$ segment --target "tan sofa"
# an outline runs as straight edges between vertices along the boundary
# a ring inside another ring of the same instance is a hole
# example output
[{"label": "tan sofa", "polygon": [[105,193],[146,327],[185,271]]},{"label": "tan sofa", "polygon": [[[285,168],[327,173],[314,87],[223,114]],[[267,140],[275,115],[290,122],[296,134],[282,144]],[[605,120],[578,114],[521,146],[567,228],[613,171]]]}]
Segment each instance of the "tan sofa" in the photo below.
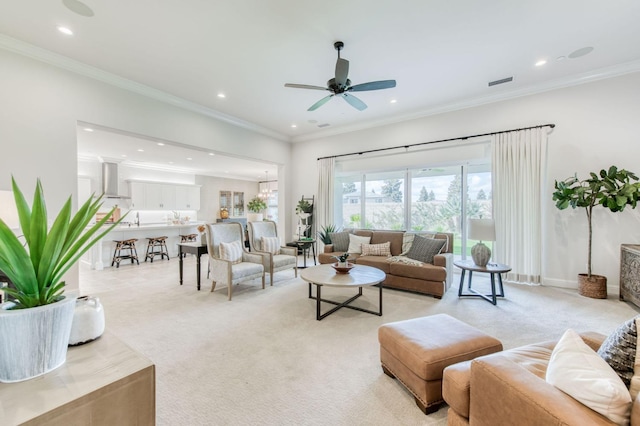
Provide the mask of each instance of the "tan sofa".
[{"label": "tan sofa", "polygon": [[[435,256],[433,264],[416,265],[399,262],[389,262],[388,257],[378,256],[362,256],[358,254],[351,254],[349,258],[350,262],[376,267],[386,273],[386,278],[383,283],[385,287],[411,291],[431,295],[440,299],[451,285],[453,274],[453,233],[433,233],[436,239],[446,239],[447,243],[441,254]],[[354,235],[371,237],[370,244],[377,244],[389,242],[392,257],[402,254],[403,237],[406,232],[398,231],[353,230]],[[342,254],[344,252],[335,252],[332,244],[324,245],[324,252],[319,254],[318,259],[321,264],[328,264],[336,262],[335,256]]]},{"label": "tan sofa", "polygon": [[[557,341],[551,341],[521,347],[480,357],[473,360],[451,365],[444,370],[442,394],[449,407],[447,420],[449,426],[470,425],[515,425],[522,426],[545,425],[615,425],[610,420],[592,410],[545,381],[546,372],[550,357]],[[598,333],[589,332],[580,334],[584,341],[596,351],[606,337]],[[640,403],[637,398],[633,403],[631,415],[631,426],[640,426]]]}]

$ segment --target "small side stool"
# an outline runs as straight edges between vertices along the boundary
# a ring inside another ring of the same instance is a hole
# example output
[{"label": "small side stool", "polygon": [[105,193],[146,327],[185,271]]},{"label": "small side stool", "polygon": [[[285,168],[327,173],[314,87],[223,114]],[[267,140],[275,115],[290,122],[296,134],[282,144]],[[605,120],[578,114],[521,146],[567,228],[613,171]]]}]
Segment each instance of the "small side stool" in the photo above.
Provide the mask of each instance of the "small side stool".
[{"label": "small side stool", "polygon": [[159,237],[151,237],[147,238],[148,241],[146,254],[145,259],[145,263],[149,258],[152,264],[155,256],[160,256],[161,261],[166,256],[167,260],[170,260],[168,253],[166,242],[167,236],[161,236]]},{"label": "small side stool", "polygon": [[442,393],[443,370],[450,365],[503,350],[502,342],[465,323],[445,314],[439,314],[430,316],[384,324],[378,330],[381,364],[384,373],[393,378],[397,378],[414,396],[417,405],[426,415],[438,410],[443,402]]},{"label": "small side stool", "polygon": [[116,245],[112,259],[112,267],[115,263],[118,269],[121,261],[125,259],[130,259],[132,264],[135,262],[139,265],[139,262],[136,248],[135,243],[138,240],[134,238],[133,239],[119,240],[114,240]]}]

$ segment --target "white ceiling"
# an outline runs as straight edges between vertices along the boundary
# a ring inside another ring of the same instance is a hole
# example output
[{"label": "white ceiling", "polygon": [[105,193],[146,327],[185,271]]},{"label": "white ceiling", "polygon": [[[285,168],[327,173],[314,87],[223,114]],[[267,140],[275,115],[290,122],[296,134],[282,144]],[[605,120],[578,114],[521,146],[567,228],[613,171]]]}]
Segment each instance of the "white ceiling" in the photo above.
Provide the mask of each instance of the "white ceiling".
[{"label": "white ceiling", "polygon": [[[241,1],[201,0],[167,1],[83,0],[95,13],[89,18],[70,11],[60,0],[5,3],[0,16],[0,33],[92,66],[183,100],[185,105],[204,107],[209,113],[269,135],[294,142],[483,103],[618,74],[640,70],[640,1],[634,0],[519,0],[445,0],[327,0],[320,2],[305,0],[245,0]],[[336,98],[312,113],[306,109],[328,93],[323,91],[284,88],[285,82],[324,86],[333,76],[337,54],[332,44],[339,39],[346,44],[341,56],[350,61],[349,77],[354,84],[386,79],[396,79],[397,88],[356,94],[369,108],[360,112]],[[595,48],[590,54],[572,60],[568,55],[586,46]],[[514,81],[489,88],[487,82],[513,75]],[[55,28],[61,24],[75,31],[73,36],[62,35]],[[544,58],[549,62],[539,68],[533,64]],[[227,96],[223,100],[217,96],[220,91]]]}]

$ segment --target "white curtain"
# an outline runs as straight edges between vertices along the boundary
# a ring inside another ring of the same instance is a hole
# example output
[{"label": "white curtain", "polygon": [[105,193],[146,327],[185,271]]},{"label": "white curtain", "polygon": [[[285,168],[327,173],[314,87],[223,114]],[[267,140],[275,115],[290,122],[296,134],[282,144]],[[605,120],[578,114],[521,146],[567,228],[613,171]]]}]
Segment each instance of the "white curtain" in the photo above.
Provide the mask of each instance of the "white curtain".
[{"label": "white curtain", "polygon": [[316,226],[316,230],[320,231],[321,227],[334,223],[333,219],[334,211],[334,180],[335,158],[324,158],[318,160],[318,195],[315,207],[315,218],[314,222]]},{"label": "white curtain", "polygon": [[492,142],[493,215],[495,220],[496,236],[493,253],[493,258],[496,262],[506,264],[512,268],[505,278],[510,281],[531,284],[540,284],[542,272],[542,193],[547,151],[547,127],[496,134]]}]

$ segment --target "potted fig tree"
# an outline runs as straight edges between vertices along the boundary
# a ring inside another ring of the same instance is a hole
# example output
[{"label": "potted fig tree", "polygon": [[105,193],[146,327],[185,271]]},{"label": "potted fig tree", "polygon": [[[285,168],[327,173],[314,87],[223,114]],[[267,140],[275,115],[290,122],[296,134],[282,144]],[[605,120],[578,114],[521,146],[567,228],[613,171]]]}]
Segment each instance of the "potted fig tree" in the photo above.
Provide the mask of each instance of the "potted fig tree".
[{"label": "potted fig tree", "polygon": [[126,215],[108,227],[102,227],[113,215],[115,207],[99,221],[90,226],[102,204],[102,197],[88,199],[72,217],[71,196],[65,203],[50,227],[41,182],[37,180],[32,206],[30,206],[13,178],[12,185],[22,236],[18,237],[0,217],[0,269],[9,279],[11,286],[2,290],[13,300],[0,305],[0,382],[17,382],[41,375],[65,363],[75,306],[75,295],[65,294],[64,274],[77,262],[84,253],[122,220]]},{"label": "potted fig tree", "polygon": [[599,174],[591,172],[589,178],[581,180],[575,175],[562,181],[555,181],[553,196],[557,208],[562,210],[568,207],[577,208],[583,208],[586,214],[588,226],[588,242],[587,273],[578,274],[579,290],[580,295],[596,298],[607,298],[606,276],[592,274],[592,228],[593,208],[599,205],[613,212],[619,212],[624,210],[626,206],[636,207],[640,196],[640,183],[636,182],[638,178],[635,174],[626,170],[612,166],[607,170],[601,169]]}]

